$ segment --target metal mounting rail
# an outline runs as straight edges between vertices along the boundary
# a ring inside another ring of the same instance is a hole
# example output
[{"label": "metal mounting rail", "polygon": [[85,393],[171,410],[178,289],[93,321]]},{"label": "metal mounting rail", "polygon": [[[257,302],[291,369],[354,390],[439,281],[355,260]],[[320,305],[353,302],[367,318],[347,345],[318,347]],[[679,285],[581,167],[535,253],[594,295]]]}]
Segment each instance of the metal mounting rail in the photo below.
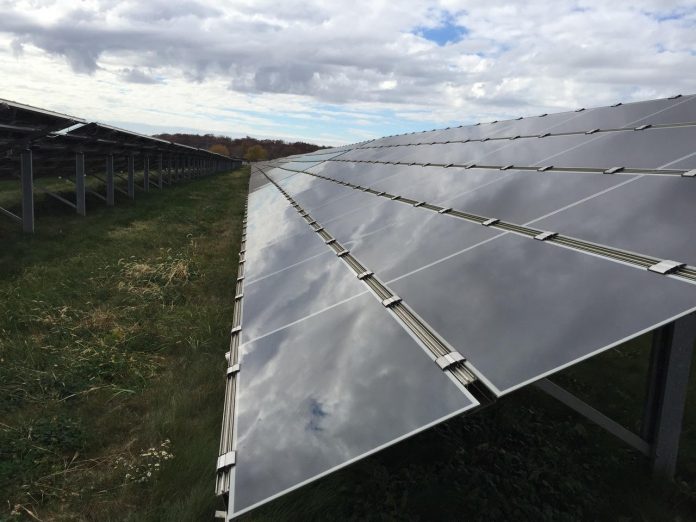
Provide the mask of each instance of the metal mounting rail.
[{"label": "metal mounting rail", "polygon": [[307,223],[348,267],[353,271],[357,279],[367,286],[371,292],[408,332],[412,334],[429,352],[433,361],[442,361],[441,357],[449,357],[451,362],[443,368],[438,362],[443,371],[449,372],[463,385],[467,387],[476,383],[472,390],[480,391],[481,385],[474,374],[468,367],[469,363],[420,317],[400,298],[393,292],[370,270],[363,265],[321,225],[294,200],[291,195],[260,169],[266,178],[281,192],[300,215]]},{"label": "metal mounting rail", "polygon": [[[651,129],[659,129],[689,127],[696,126],[696,122],[681,122],[679,123],[655,124],[648,124],[644,125],[601,129],[602,128],[594,128],[586,130],[581,130],[555,133],[551,132],[546,132],[531,134],[515,134],[477,138],[471,138],[447,140],[431,140],[415,142],[394,144],[372,145],[366,145],[357,147],[352,150],[361,150],[391,148],[431,145],[456,144],[462,144],[478,142],[497,141],[507,141],[519,139],[533,139],[562,136],[577,136],[597,134],[641,131]],[[452,127],[438,130],[440,131],[451,130]],[[454,127],[457,128],[464,128],[464,126]],[[422,131],[425,132],[434,132],[432,131]]]},{"label": "metal mounting rail", "polygon": [[[492,228],[496,228],[527,237],[542,239],[544,243],[565,247],[580,252],[614,260],[645,269],[649,269],[667,261],[665,260],[608,246],[595,243],[554,232],[549,232],[489,217],[428,203],[423,203],[417,200],[349,183],[318,174],[306,171],[295,171],[339,184],[400,203],[404,203],[418,208],[452,216]],[[686,265],[677,261],[672,261],[668,271],[661,272],[653,268],[653,272],[677,276],[691,283],[696,283],[696,267]]]},{"label": "metal mounting rail", "polygon": [[[582,167],[559,167],[551,165],[539,167],[540,166],[529,166],[515,165],[511,170],[524,171],[553,172],[590,173],[625,175],[658,175],[671,176],[694,177],[689,175],[690,170],[686,169],[651,169],[623,166],[615,166],[604,168]],[[470,169],[500,170],[508,165],[465,163],[435,163],[425,162],[425,163],[410,161],[410,162],[371,160],[332,158],[324,161],[328,162],[360,163],[372,164],[395,165],[409,166],[450,168],[454,167]],[[300,170],[283,169],[293,172],[305,172]]]},{"label": "metal mounting rail", "polygon": [[242,223],[243,227],[241,238],[237,277],[235,283],[232,325],[230,332],[230,339],[229,350],[225,355],[227,366],[225,377],[226,381],[221,434],[217,464],[217,471],[215,491],[217,495],[222,495],[227,505],[231,485],[232,469],[235,464],[236,446],[235,423],[235,413],[238,391],[237,379],[240,369],[239,356],[238,352],[242,330],[242,310],[244,295],[246,236],[248,213],[248,204],[247,202]]}]

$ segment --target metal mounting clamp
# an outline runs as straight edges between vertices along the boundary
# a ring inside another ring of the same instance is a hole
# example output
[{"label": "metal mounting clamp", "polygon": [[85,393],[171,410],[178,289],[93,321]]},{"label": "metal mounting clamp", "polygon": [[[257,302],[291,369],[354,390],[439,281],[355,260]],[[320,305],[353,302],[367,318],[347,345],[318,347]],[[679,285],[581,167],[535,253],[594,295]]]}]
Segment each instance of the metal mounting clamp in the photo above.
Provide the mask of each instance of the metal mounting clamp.
[{"label": "metal mounting clamp", "polygon": [[673,272],[676,270],[685,266],[685,263],[676,262],[671,260],[663,260],[649,267],[648,266],[648,270],[654,272],[665,275]]},{"label": "metal mounting clamp", "polygon": [[464,361],[465,359],[459,352],[454,351],[439,357],[435,359],[435,363],[443,370],[445,370],[457,363]]},{"label": "metal mounting clamp", "polygon": [[696,169],[693,169],[686,172],[682,173],[682,177],[696,177]]},{"label": "metal mounting clamp", "polygon": [[515,140],[521,137],[519,136],[521,135],[516,135],[509,138],[511,140]]},{"label": "metal mounting clamp", "polygon": [[541,241],[545,241],[546,240],[554,237],[558,235],[558,233],[556,232],[552,232],[546,231],[534,236],[534,239]]},{"label": "metal mounting clamp", "polygon": [[337,241],[336,240],[335,238],[334,238],[332,238],[325,241],[326,246],[327,245],[329,245]]},{"label": "metal mounting clamp", "polygon": [[392,200],[396,200],[400,198],[400,196],[398,195],[393,195],[395,196],[391,196],[390,199]]},{"label": "metal mounting clamp", "polygon": [[543,133],[539,135],[538,134],[538,138],[543,138],[549,136],[550,136],[550,132],[545,132],[547,133]]},{"label": "metal mounting clamp", "polygon": [[497,218],[490,218],[481,223],[484,226],[490,226],[495,224],[499,222],[500,220]]},{"label": "metal mounting clamp", "polygon": [[653,126],[650,124],[645,124],[634,128],[634,131],[639,131],[647,129]]},{"label": "metal mounting clamp", "polygon": [[510,164],[500,167],[500,170],[507,170],[513,167],[513,165],[511,164]]},{"label": "metal mounting clamp", "polygon": [[544,172],[553,168],[553,166],[551,165],[546,165],[548,166],[544,166],[537,169],[537,171],[542,172]]},{"label": "metal mounting clamp", "polygon": [[240,325],[233,327],[230,332],[232,334],[238,333],[241,332],[242,328],[241,325]]},{"label": "metal mounting clamp", "polygon": [[453,210],[452,209],[451,207],[445,207],[447,208],[442,208],[439,210],[438,211],[439,214],[444,214],[449,212]]},{"label": "metal mounting clamp", "polygon": [[383,191],[381,191],[375,194],[378,196],[382,196],[386,193]]},{"label": "metal mounting clamp", "polygon": [[422,206],[427,202],[421,201],[417,202],[413,204],[414,207],[418,207]]},{"label": "metal mounting clamp", "polygon": [[217,470],[220,471],[228,468],[235,465],[236,461],[236,451],[231,451],[219,456],[217,460]]},{"label": "metal mounting clamp", "polygon": [[668,99],[676,99],[682,96],[682,94],[678,94],[668,97]]},{"label": "metal mounting clamp", "polygon": [[239,372],[240,368],[240,363],[235,363],[237,364],[232,365],[227,368],[226,374],[228,377],[235,374]]},{"label": "metal mounting clamp", "polygon": [[392,295],[392,296],[383,300],[382,303],[383,306],[388,308],[402,301],[400,297],[396,295]]},{"label": "metal mounting clamp", "polygon": [[476,163],[470,163],[465,166],[466,169],[470,169],[476,167]]},{"label": "metal mounting clamp", "polygon": [[449,164],[444,165],[444,168],[448,168],[453,166],[454,165],[453,163],[449,163]]},{"label": "metal mounting clamp", "polygon": [[620,172],[624,170],[624,167],[613,167],[609,169],[608,169],[603,172],[605,174],[612,174]]},{"label": "metal mounting clamp", "polygon": [[348,254],[349,254],[349,250],[344,249],[336,253],[336,254],[338,257],[342,257]]},{"label": "metal mounting clamp", "polygon": [[370,276],[374,275],[372,271],[367,270],[357,274],[357,278],[360,280],[363,280]]},{"label": "metal mounting clamp", "polygon": [[244,294],[242,293],[235,295],[234,300],[239,300],[243,298],[244,296]]},{"label": "metal mounting clamp", "polygon": [[599,128],[595,128],[590,130],[589,130],[584,133],[587,135],[593,134],[600,131],[600,129]]}]

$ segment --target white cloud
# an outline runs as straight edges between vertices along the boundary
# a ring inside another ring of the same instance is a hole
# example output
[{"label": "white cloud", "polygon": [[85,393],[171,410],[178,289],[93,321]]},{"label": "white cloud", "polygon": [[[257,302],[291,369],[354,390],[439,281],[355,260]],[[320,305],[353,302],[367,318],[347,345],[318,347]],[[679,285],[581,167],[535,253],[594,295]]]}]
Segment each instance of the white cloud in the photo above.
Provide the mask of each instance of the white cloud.
[{"label": "white cloud", "polygon": [[[664,0],[607,3],[600,0],[504,2],[497,0],[484,2],[447,0],[394,2],[357,0],[353,2],[244,0],[231,2],[157,0],[146,2],[105,0],[67,1],[28,0],[0,2],[0,96],[96,119],[192,128],[204,131],[319,139],[328,135],[348,142],[357,135],[391,133],[420,118],[425,124],[480,121],[696,91],[688,71],[696,70],[696,3]],[[422,27],[436,27],[444,19],[465,29],[464,39],[441,45],[422,36]],[[396,118],[389,127],[388,116]]]}]

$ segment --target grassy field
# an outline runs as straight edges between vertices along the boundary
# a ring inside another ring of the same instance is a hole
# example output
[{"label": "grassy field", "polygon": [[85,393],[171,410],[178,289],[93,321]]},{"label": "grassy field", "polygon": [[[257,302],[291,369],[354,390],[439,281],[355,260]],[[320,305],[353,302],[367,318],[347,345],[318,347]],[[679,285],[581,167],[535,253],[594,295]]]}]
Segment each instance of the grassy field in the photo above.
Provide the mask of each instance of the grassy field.
[{"label": "grassy field", "polygon": [[[208,521],[218,504],[213,495],[214,462],[218,446],[224,371],[241,219],[248,171],[237,171],[139,195],[136,201],[108,209],[94,200],[85,219],[45,199],[37,208],[37,235],[24,237],[10,220],[0,220],[0,469],[0,520]],[[439,426],[276,501],[244,517],[248,520],[684,520],[696,520],[696,366],[692,378],[677,481],[671,485],[650,480],[646,459],[542,393],[530,387],[483,410]],[[557,380],[632,430],[638,427],[650,341],[647,335],[562,373]]]},{"label": "grassy field", "polygon": [[37,234],[22,236],[16,223],[0,220],[0,498],[3,504],[0,520],[209,520],[218,503],[213,495],[214,462],[217,455],[225,363],[239,240],[248,170],[210,177],[137,196],[135,204],[123,200],[112,210],[91,199],[86,219],[75,216],[71,209],[44,198],[37,198]]}]

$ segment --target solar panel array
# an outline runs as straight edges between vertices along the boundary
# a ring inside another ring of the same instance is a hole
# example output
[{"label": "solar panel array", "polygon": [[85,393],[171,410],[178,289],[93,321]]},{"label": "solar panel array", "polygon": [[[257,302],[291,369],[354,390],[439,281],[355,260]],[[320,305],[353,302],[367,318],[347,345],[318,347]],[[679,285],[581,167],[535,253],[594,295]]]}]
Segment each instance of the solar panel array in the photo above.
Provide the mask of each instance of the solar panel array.
[{"label": "solar panel array", "polygon": [[696,310],[696,95],[680,97],[401,135],[261,164],[252,171],[229,362],[227,395],[218,469],[218,494],[229,494],[228,516],[234,517],[284,493],[454,415],[473,409],[485,398],[501,396]]},{"label": "solar panel array", "polygon": [[[127,172],[136,169],[147,172],[151,169],[158,172],[157,186],[195,176],[241,165],[242,160],[94,122],[88,123],[82,119],[0,99],[0,180],[20,178],[23,153],[25,157],[24,167],[29,169],[28,179],[22,181],[23,196],[21,217],[8,209],[0,208],[0,213],[24,223],[25,231],[33,231],[33,190],[33,178],[58,177],[74,181],[77,193],[83,185],[77,181],[87,173],[99,179],[99,174],[107,176],[107,195],[95,194],[113,205],[113,193],[120,192],[132,199],[134,190],[132,176],[127,191],[116,184],[112,189],[109,172]],[[43,189],[51,196],[85,213],[79,193],[74,203],[59,195]],[[150,186],[149,176],[145,175],[145,191]],[[166,168],[166,180],[163,172]]]}]

